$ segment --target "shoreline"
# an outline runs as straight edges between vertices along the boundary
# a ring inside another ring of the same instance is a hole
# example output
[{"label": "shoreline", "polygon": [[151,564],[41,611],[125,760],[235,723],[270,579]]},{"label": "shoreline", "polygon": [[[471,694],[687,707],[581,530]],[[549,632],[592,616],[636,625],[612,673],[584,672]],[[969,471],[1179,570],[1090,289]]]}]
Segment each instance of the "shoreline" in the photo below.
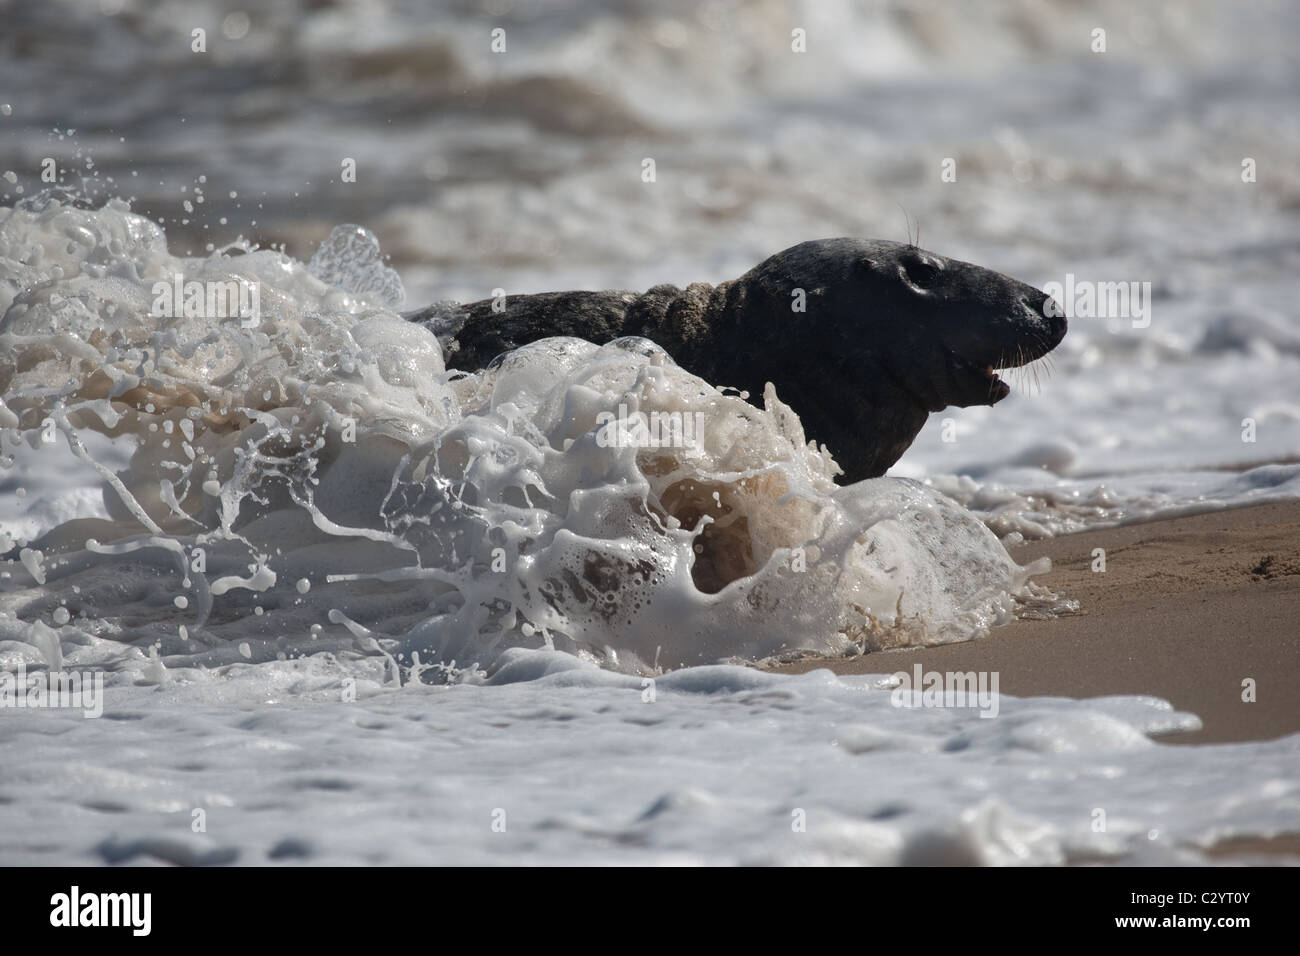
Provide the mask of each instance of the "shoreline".
[{"label": "shoreline", "polygon": [[[1159,737],[1161,743],[1181,745],[1226,743],[1270,739],[1300,732],[1300,538],[1300,501],[1261,504],[1081,532],[1017,545],[1009,551],[1021,565],[1045,555],[1052,560],[1052,571],[1033,580],[1080,602],[1080,613],[1050,620],[1019,620],[995,629],[985,638],[957,644],[887,650],[850,658],[807,658],[768,667],[774,672],[799,673],[826,667],[839,674],[895,673],[915,666],[938,671],[998,671],[1001,692],[1014,696],[1092,697],[1149,694],[1202,718],[1202,730]],[[1105,550],[1105,572],[1093,570],[1095,548]],[[1254,680],[1255,701],[1244,701],[1243,680]]]}]

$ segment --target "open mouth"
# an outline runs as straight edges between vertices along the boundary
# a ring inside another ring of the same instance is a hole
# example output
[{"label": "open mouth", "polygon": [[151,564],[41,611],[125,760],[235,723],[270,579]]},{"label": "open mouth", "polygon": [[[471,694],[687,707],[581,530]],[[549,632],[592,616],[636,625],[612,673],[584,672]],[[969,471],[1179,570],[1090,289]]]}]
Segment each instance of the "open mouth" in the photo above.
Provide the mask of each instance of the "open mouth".
[{"label": "open mouth", "polygon": [[1009,395],[1011,390],[1009,386],[1001,379],[992,365],[984,366],[982,373],[988,382],[988,387],[991,403],[999,401]]},{"label": "open mouth", "polygon": [[972,399],[972,404],[995,404],[1008,396],[1012,389],[998,376],[998,370],[991,364],[982,364],[963,360],[954,356],[954,361],[962,378],[963,389]]}]

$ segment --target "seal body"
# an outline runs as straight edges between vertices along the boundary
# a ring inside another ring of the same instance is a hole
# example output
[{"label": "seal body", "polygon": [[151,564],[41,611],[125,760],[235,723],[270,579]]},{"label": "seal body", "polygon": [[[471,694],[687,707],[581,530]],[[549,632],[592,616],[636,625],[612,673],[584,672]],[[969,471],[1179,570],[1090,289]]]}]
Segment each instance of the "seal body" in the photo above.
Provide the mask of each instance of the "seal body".
[{"label": "seal body", "polygon": [[714,384],[737,387],[759,397],[768,381],[803,420],[807,436],[828,446],[850,482],[883,474],[908,448],[930,414],[950,406],[993,405],[1010,392],[995,370],[1020,366],[1046,355],[1066,334],[1064,311],[1042,291],[999,273],[903,244],[880,240],[841,238],[805,242],[770,257],[740,278],[717,285],[657,286],[644,293],[624,291],[541,293],[457,305],[439,304],[406,317],[428,324],[445,344],[448,369],[478,370],[504,352],[548,336],[577,336],[601,345],[623,336],[645,336],[660,345],[684,368]]}]

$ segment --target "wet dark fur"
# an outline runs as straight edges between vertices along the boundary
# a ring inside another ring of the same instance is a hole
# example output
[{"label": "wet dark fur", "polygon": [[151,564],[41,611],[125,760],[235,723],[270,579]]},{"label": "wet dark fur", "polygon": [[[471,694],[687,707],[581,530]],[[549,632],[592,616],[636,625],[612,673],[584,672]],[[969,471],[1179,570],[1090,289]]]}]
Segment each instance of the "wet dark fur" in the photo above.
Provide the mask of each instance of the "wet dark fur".
[{"label": "wet dark fur", "polygon": [[[453,307],[438,305],[407,316],[430,325],[448,347],[448,368],[478,370],[505,351],[550,336],[576,336],[601,345],[621,336],[645,336],[662,346],[681,366],[713,384],[744,389],[756,400],[769,380],[802,420],[808,437],[827,444],[850,482],[883,474],[910,445],[930,414],[946,407],[997,403],[1010,390],[985,370],[1019,366],[1043,356],[1063,339],[1067,323],[1043,292],[1001,274],[900,243],[844,238],[805,242],[772,256],[739,279],[717,285],[657,286],[642,294],[620,291],[547,293],[507,297],[502,312],[492,312],[493,299]],[[805,291],[806,312],[792,311],[795,289]]]}]

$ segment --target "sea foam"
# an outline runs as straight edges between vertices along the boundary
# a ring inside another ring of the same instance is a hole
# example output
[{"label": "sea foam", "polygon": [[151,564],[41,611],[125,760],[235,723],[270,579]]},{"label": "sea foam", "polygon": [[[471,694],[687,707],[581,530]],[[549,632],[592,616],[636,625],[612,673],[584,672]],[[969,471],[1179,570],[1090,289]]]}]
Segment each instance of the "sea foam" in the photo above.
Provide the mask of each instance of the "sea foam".
[{"label": "sea foam", "polygon": [[[65,638],[75,646],[128,645],[173,664],[258,659],[332,650],[489,668],[506,647],[556,648],[618,670],[646,673],[688,665],[805,652],[836,654],[972,639],[1013,616],[1017,599],[1045,598],[985,525],[949,498],[912,480],[878,479],[838,488],[831,454],[806,440],[799,418],[768,386],[761,409],[680,369],[654,342],[629,337],[603,346],[557,337],[514,350],[480,373],[447,372],[437,338],[393,311],[403,292],[368,231],[339,226],[310,266],[274,251],[232,247],[199,259],[173,256],[162,229],[115,200],[93,211],[48,199],[1,211],[0,411],[11,470],[38,488],[46,475],[75,473],[104,492],[102,512],[7,529],[12,561],[0,605],[13,621],[50,623],[60,607]],[[627,414],[700,423],[677,444],[607,441],[600,423]],[[214,306],[211,291],[251,289],[256,309]],[[117,457],[107,465],[95,451],[106,438]]]}]

